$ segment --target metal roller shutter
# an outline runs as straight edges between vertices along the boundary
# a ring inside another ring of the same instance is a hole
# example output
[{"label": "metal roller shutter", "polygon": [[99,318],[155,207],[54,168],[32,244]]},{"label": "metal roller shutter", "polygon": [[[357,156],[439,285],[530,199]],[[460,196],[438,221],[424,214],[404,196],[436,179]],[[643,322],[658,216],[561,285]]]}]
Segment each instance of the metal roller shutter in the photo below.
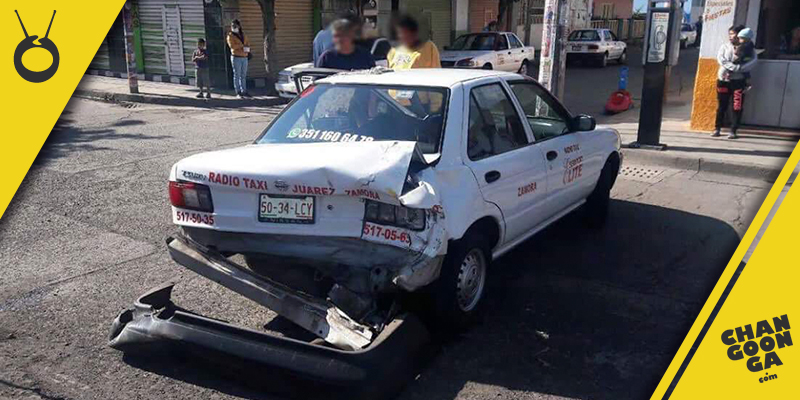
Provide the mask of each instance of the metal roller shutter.
[{"label": "metal roller shutter", "polygon": [[242,25],[242,29],[250,42],[251,52],[253,56],[248,63],[248,78],[266,77],[267,75],[264,63],[263,46],[264,34],[262,12],[260,7],[255,0],[240,0],[239,5],[239,14],[238,18]]},{"label": "metal roller shutter", "polygon": [[313,27],[313,0],[276,0],[277,26],[276,41],[279,52],[278,64],[281,69],[298,63],[310,62],[312,58],[312,44],[315,33]]},{"label": "metal roller shutter", "polygon": [[418,19],[420,24],[420,31],[421,35],[424,39],[428,38],[434,42],[440,50],[445,46],[450,44],[450,39],[452,27],[451,0],[409,0],[405,2],[404,11],[412,15]]},{"label": "metal roller shutter", "polygon": [[141,27],[144,64],[145,73],[152,74],[180,76],[194,76],[194,70],[191,58],[196,46],[197,39],[205,37],[203,0],[139,0],[139,14]]},{"label": "metal roller shutter", "polygon": [[497,16],[499,5],[499,0],[470,0],[469,9],[469,26],[470,32],[480,32],[489,22],[497,20]]},{"label": "metal roller shutter", "polygon": [[[278,16],[276,20],[277,27],[276,40],[278,63],[279,70],[295,64],[311,61],[312,44],[314,35],[313,26],[313,0],[276,0],[275,11]],[[240,0],[239,7],[240,12],[239,17],[244,31],[248,37],[251,45],[253,56],[248,66],[248,77],[266,77],[267,73],[264,64],[263,46],[264,30],[260,6],[253,0]]]}]

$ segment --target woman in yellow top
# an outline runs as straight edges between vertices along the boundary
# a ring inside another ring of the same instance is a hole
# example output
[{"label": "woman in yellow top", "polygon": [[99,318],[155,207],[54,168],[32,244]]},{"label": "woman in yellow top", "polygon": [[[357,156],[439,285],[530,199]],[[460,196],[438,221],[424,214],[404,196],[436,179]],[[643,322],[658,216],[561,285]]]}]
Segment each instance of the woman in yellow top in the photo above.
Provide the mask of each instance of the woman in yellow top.
[{"label": "woman in yellow top", "polygon": [[431,40],[422,41],[419,37],[419,24],[415,19],[409,16],[402,16],[395,25],[397,35],[400,45],[390,51],[387,58],[389,68],[399,70],[418,68],[441,68],[440,58],[438,50],[435,44]]},{"label": "woman in yellow top", "polygon": [[231,51],[231,63],[233,67],[233,86],[240,98],[246,97],[250,97],[247,91],[246,82],[249,55],[250,51],[250,44],[248,39],[242,31],[240,20],[236,19],[231,22],[231,29],[227,36],[227,43]]}]

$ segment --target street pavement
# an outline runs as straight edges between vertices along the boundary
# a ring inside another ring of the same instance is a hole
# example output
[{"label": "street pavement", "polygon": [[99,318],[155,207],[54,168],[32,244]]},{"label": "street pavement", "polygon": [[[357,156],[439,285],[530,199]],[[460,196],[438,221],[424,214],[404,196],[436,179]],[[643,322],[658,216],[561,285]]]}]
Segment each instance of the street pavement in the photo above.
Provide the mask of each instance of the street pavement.
[{"label": "street pavement", "polygon": [[[0,398],[21,399],[278,399],[292,391],[302,398],[328,398],[329,391],[311,393],[288,380],[274,380],[268,371],[256,382],[236,379],[219,367],[207,367],[188,360],[164,357],[126,356],[106,346],[111,320],[144,292],[166,281],[176,281],[175,297],[179,304],[199,313],[255,329],[292,334],[289,324],[263,308],[171,262],[163,240],[176,231],[170,220],[166,183],[172,163],[193,153],[249,143],[278,111],[279,107],[228,109],[178,107],[72,99],[0,223],[0,383]],[[614,190],[608,226],[599,231],[588,231],[576,215],[565,218],[497,261],[488,281],[485,315],[466,335],[444,344],[399,399],[468,399],[645,398],[652,392],[769,189],[770,182],[627,162]]]}]

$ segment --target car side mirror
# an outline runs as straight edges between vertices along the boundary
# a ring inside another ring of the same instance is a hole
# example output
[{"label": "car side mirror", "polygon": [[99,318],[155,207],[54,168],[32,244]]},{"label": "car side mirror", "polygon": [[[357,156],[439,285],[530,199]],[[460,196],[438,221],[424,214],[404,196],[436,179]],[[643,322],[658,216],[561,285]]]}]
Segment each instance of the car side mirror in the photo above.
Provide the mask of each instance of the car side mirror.
[{"label": "car side mirror", "polygon": [[588,115],[582,115],[575,116],[573,120],[573,125],[576,131],[593,131],[596,127],[596,122],[594,118]]}]

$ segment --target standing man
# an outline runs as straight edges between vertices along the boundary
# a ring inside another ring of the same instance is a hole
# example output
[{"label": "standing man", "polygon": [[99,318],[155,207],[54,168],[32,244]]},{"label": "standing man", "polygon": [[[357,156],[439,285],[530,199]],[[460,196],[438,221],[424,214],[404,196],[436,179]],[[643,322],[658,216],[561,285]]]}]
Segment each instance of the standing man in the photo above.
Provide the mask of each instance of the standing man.
[{"label": "standing man", "polygon": [[422,41],[419,36],[419,23],[412,17],[407,15],[400,18],[395,25],[397,35],[400,46],[392,49],[388,54],[387,59],[389,68],[399,70],[417,68],[441,68],[440,56],[436,46],[431,40]]},{"label": "standing man", "polygon": [[[319,31],[316,35],[313,41],[313,51],[312,56],[314,65],[316,65],[319,58],[322,54],[334,47],[333,40],[333,22],[325,28]],[[359,31],[360,20],[358,16],[351,12],[347,12],[338,14],[336,20],[347,20],[356,26],[357,36]]]},{"label": "standing man", "polygon": [[757,62],[757,56],[746,63],[736,64],[736,50],[740,42],[738,36],[739,32],[743,30],[745,26],[739,25],[729,28],[729,42],[722,45],[718,53],[718,61],[719,65],[717,86],[718,98],[718,106],[715,129],[711,136],[719,137],[724,120],[732,101],[732,118],[731,131],[727,138],[732,139],[738,138],[737,133],[741,120],[744,104],[744,91],[747,86],[746,73],[752,70]]},{"label": "standing man", "polygon": [[248,62],[250,55],[250,45],[248,39],[242,30],[240,20],[236,19],[231,22],[231,27],[227,37],[227,43],[231,51],[231,61],[233,68],[233,85],[239,98],[252,97],[247,93],[246,81]]},{"label": "standing man", "polygon": [[376,66],[372,56],[367,50],[357,47],[355,43],[356,33],[358,26],[349,20],[344,19],[340,19],[333,22],[331,27],[333,34],[333,48],[323,53],[315,63],[315,67],[345,70],[356,70],[369,69]]},{"label": "standing man", "polygon": [[703,23],[703,19],[702,15],[698,17],[698,21],[695,24],[696,34],[695,47],[700,47],[702,35]]}]

